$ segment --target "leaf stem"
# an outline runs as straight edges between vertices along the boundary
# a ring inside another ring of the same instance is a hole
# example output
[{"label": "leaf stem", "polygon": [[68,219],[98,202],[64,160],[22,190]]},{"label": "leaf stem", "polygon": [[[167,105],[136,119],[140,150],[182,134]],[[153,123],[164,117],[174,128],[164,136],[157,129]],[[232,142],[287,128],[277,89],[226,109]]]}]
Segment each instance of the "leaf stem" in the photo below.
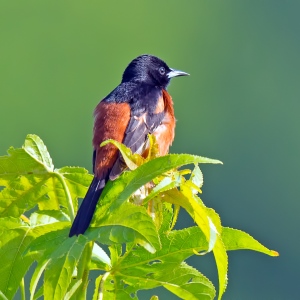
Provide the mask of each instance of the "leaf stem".
[{"label": "leaf stem", "polygon": [[86,293],[88,282],[89,270],[89,266],[91,259],[94,242],[92,241],[86,245],[78,265],[78,272],[77,277],[78,279],[82,279],[82,283],[78,289],[77,298],[75,299],[86,299]]},{"label": "leaf stem", "polygon": [[20,285],[21,299],[24,300],[26,299],[25,290],[24,276],[21,281]]},{"label": "leaf stem", "polygon": [[62,185],[66,195],[67,199],[68,209],[71,221],[72,223],[74,220],[75,216],[73,204],[71,195],[68,187],[64,178],[60,173],[56,172],[55,173],[57,176]]},{"label": "leaf stem", "polygon": [[104,291],[103,293],[105,281],[110,274],[110,272],[106,272],[101,279],[99,286],[99,289],[98,300],[103,300],[104,298]]}]

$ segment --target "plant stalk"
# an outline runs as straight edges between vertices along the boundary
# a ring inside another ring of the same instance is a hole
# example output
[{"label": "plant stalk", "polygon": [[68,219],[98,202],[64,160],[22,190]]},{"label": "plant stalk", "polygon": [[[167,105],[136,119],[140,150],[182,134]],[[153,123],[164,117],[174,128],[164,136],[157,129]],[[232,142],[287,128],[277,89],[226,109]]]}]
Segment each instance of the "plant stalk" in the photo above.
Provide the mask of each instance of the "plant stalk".
[{"label": "plant stalk", "polygon": [[99,289],[98,300],[104,300],[104,295],[103,291],[104,289],[104,285],[107,278],[110,274],[110,272],[106,272],[103,276],[101,280],[99,285]]},{"label": "plant stalk", "polygon": [[22,300],[26,300],[25,289],[25,287],[24,278],[22,278],[20,285],[21,298]]}]

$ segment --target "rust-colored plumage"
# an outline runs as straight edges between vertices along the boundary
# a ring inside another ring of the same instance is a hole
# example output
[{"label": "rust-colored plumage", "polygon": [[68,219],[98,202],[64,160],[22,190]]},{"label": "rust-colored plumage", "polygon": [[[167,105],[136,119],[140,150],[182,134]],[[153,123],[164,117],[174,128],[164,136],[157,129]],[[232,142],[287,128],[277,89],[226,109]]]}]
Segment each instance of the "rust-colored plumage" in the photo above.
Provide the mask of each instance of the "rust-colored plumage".
[{"label": "rust-colored plumage", "polygon": [[163,107],[164,115],[163,119],[161,123],[158,127],[153,133],[156,138],[157,142],[159,146],[160,155],[162,156],[167,154],[169,152],[169,148],[171,145],[174,139],[175,133],[175,124],[176,120],[174,114],[173,102],[171,97],[167,91],[163,89],[163,102],[164,106]]},{"label": "rust-colored plumage", "polygon": [[159,148],[160,155],[166,155],[174,139],[175,119],[172,99],[166,90],[167,85],[172,77],[189,75],[187,73],[169,68],[166,63],[156,57],[148,55],[142,55],[133,60],[128,66],[124,72],[121,84],[99,103],[95,109],[94,138],[93,136],[94,157],[93,162],[94,178],[80,207],[71,228],[69,236],[83,234],[88,227],[92,218],[98,201],[105,185],[108,180],[113,180],[123,172],[125,165],[123,160],[118,150],[114,145],[110,144],[100,147],[101,142],[109,139],[113,139],[126,145],[134,153],[145,154],[148,146],[148,134],[150,133],[155,135]]},{"label": "rust-colored plumage", "polygon": [[110,144],[100,147],[100,145],[104,140],[112,139],[122,143],[124,137],[124,133],[128,125],[130,117],[130,107],[128,103],[110,103],[100,102],[97,106],[95,110],[94,116],[95,118],[94,127],[93,146],[96,152],[96,155],[94,165],[94,173],[97,178],[106,177],[109,171],[113,166],[117,158],[118,154],[118,149],[114,145]]}]

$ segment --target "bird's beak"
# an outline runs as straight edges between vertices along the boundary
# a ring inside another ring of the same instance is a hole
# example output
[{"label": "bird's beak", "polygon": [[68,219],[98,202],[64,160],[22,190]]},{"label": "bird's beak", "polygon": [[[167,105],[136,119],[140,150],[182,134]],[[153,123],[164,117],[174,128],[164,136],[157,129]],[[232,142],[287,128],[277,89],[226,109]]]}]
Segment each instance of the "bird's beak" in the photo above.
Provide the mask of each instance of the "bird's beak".
[{"label": "bird's beak", "polygon": [[170,68],[171,71],[167,74],[169,79],[170,78],[171,78],[179,76],[187,76],[191,75],[187,73],[179,70],[177,70]]}]

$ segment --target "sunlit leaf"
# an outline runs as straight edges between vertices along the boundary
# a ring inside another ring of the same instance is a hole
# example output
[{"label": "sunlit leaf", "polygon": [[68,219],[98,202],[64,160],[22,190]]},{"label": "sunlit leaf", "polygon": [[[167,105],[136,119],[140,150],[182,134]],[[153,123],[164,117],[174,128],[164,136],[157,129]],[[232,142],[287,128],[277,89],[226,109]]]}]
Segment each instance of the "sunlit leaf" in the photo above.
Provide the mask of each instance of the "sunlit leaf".
[{"label": "sunlit leaf", "polygon": [[142,165],[136,169],[130,172],[124,172],[120,177],[113,181],[107,183],[102,193],[95,216],[99,219],[105,214],[108,214],[112,211],[120,206],[124,202],[138,189],[158,176],[170,170],[184,165],[198,163],[208,163],[217,164],[221,163],[220,161],[198,156],[186,154],[170,154],[165,156],[156,158]]},{"label": "sunlit leaf", "polygon": [[123,144],[111,139],[110,139],[101,143],[101,147],[106,145],[109,143],[110,143],[116,146],[119,150],[127,166],[130,170],[132,170],[136,169],[139,165],[143,164],[144,160],[142,156],[138,154],[134,153],[127,147]]},{"label": "sunlit leaf", "polygon": [[81,235],[78,237],[74,237],[66,239],[51,255],[50,260],[46,267],[45,271],[44,280],[44,295],[46,300],[49,299],[57,300],[62,299],[66,293],[71,282],[72,274],[88,240],[85,236]]},{"label": "sunlit leaf", "polygon": [[226,250],[252,250],[256,251],[272,256],[279,256],[279,252],[272,250],[270,250],[264,246],[248,234],[240,230],[235,229],[226,227],[224,227],[222,233],[222,237]]},{"label": "sunlit leaf", "polygon": [[[42,210],[54,209],[59,210],[61,205],[67,208],[77,206],[77,197],[83,197],[91,180],[92,176],[88,174],[86,170],[82,168],[73,168],[67,167],[57,170],[55,170],[50,156],[45,145],[40,138],[34,135],[27,135],[24,145],[21,149],[16,149],[12,147],[8,150],[8,155],[0,157],[0,185],[5,187],[0,193],[0,216],[4,217],[8,216],[17,217],[39,204],[39,208]],[[69,193],[72,203],[69,203],[68,195],[65,193]],[[68,191],[65,190],[68,186]]]},{"label": "sunlit leaf", "polygon": [[[202,200],[197,195],[203,184],[203,176],[198,163],[221,163],[216,160],[185,154],[176,154],[158,157],[158,146],[153,136],[148,136],[149,151],[142,156],[133,153],[122,144],[109,140],[104,143],[112,143],[119,148],[130,171],[125,172],[117,179],[107,183],[97,207],[91,226],[83,235],[68,237],[70,222],[73,218],[77,207],[78,199],[84,197],[92,177],[85,169],[77,167],[66,167],[55,169],[46,147],[38,136],[28,135],[22,149],[9,148],[7,156],[0,157],[0,200],[0,255],[3,261],[0,271],[0,298],[12,299],[31,264],[37,262],[30,283],[31,300],[44,295],[44,299],[70,299],[78,296],[85,284],[82,274],[90,269],[101,270],[106,272],[97,278],[93,299],[138,299],[138,291],[162,286],[182,299],[214,299],[216,291],[211,282],[202,274],[184,262],[189,257],[195,254],[200,255],[213,251],[218,271],[219,283],[218,299],[221,299],[227,284],[228,257],[226,251],[245,249],[254,250],[273,256],[278,256],[277,251],[269,250],[245,232],[234,229],[222,227],[219,215],[212,208],[207,208]],[[182,230],[172,230],[177,218],[180,207],[186,210],[198,226]],[[133,195],[138,189],[140,193],[140,201],[133,201]],[[110,256],[102,249],[101,244],[109,245]],[[194,163],[194,170],[177,168]],[[45,284],[35,291],[43,275]],[[91,252],[86,252],[88,244]]]},{"label": "sunlit leaf", "polygon": [[104,250],[96,243],[95,242],[93,246],[92,255],[90,269],[100,269],[104,270],[109,268],[107,267],[111,267],[111,260],[110,258]]},{"label": "sunlit leaf", "polygon": [[30,300],[34,299],[35,293],[36,288],[39,281],[49,261],[49,259],[43,259],[45,260],[40,260],[31,278],[30,285]]},{"label": "sunlit leaf", "polygon": [[62,211],[54,210],[44,210],[42,211],[37,211],[31,214],[30,218],[30,222],[31,226],[35,226],[40,225],[49,224],[57,222],[70,222],[70,220],[69,216]]},{"label": "sunlit leaf", "polygon": [[82,279],[81,279],[77,281],[71,286],[71,287],[65,295],[64,298],[64,300],[68,300],[72,298],[72,297],[78,289],[82,283]]},{"label": "sunlit leaf", "polygon": [[165,177],[162,181],[153,188],[148,196],[144,199],[143,203],[146,203],[153,198],[158,195],[165,191],[172,189],[180,184],[180,181],[174,179],[170,177]]},{"label": "sunlit leaf", "polygon": [[25,251],[30,245],[34,241],[40,236],[45,234],[62,226],[60,223],[45,225],[30,226],[22,222],[18,219],[10,218],[0,218],[0,234],[1,238],[0,257],[6,263],[1,264],[0,273],[0,290],[10,299],[12,299],[18,288],[22,278],[25,274],[30,266],[37,257],[37,253],[28,253],[24,256]]},{"label": "sunlit leaf", "polygon": [[114,293],[118,299],[119,293],[130,295],[135,299],[137,290],[146,289],[162,286],[184,299],[213,299],[215,292],[214,288],[210,281],[197,271],[191,267],[181,262],[192,255],[194,250],[201,251],[207,248],[206,238],[198,227],[193,227],[179,231],[173,231],[168,234],[161,234],[162,248],[153,254],[146,251],[141,247],[136,247],[129,252],[114,265],[112,271],[114,275],[108,277],[104,286],[104,296],[109,293]]},{"label": "sunlit leaf", "polygon": [[198,165],[196,164],[192,173],[190,177],[190,179],[197,187],[201,188],[203,186],[204,178],[203,180],[203,175]]},{"label": "sunlit leaf", "polygon": [[93,226],[94,224],[98,227],[87,230],[86,235],[93,239],[97,238],[100,243],[108,244],[132,242],[139,243],[149,251],[153,252],[160,247],[159,237],[155,226],[151,218],[147,213],[144,207],[137,206],[133,204],[126,202],[106,217],[100,221],[94,218]]},{"label": "sunlit leaf", "polygon": [[218,270],[219,284],[219,300],[226,289],[227,283],[227,278],[228,260],[225,248],[223,244],[220,236],[222,228],[221,229],[220,221],[218,216],[213,210],[206,208],[200,198],[195,195],[191,186],[182,183],[180,186],[181,192],[175,189],[165,192],[165,201],[170,202],[174,204],[179,205],[186,209],[202,231],[206,237],[209,246],[202,254],[208,253],[206,251],[212,250],[214,254]]}]

